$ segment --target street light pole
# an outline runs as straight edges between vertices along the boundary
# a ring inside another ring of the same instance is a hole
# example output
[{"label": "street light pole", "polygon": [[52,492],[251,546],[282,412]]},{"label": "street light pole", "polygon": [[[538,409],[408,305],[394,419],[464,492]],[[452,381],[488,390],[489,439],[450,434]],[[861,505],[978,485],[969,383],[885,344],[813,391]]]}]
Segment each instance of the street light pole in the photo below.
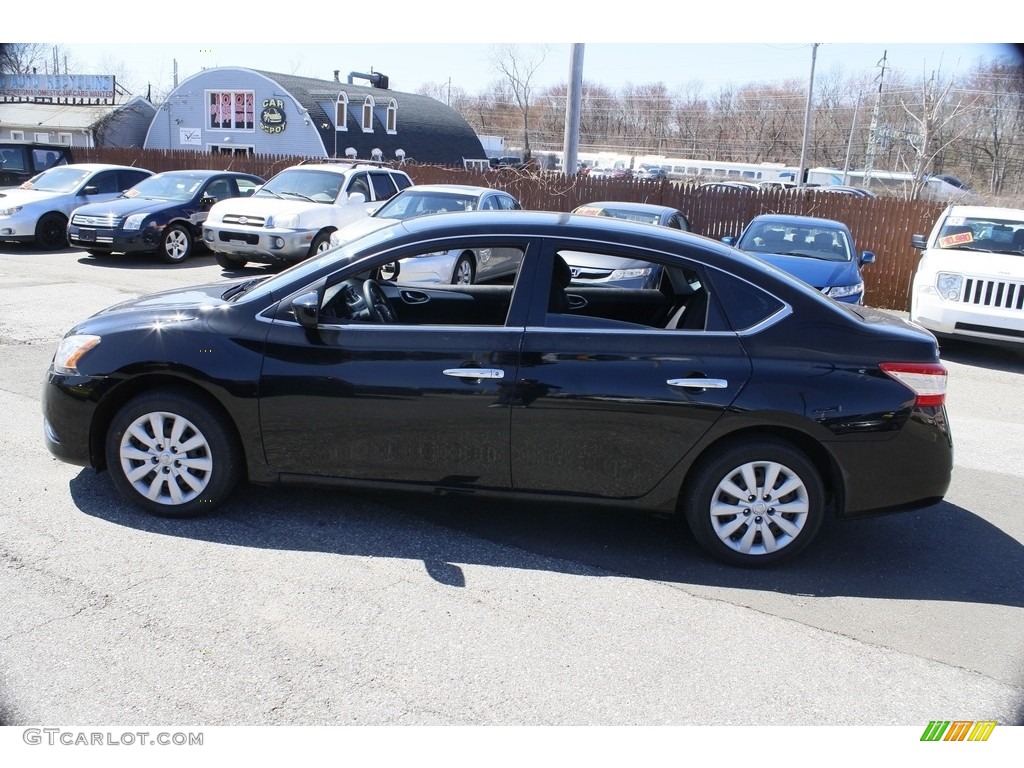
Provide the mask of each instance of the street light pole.
[{"label": "street light pole", "polygon": [[810,127],[811,112],[813,101],[813,88],[816,54],[818,43],[812,44],[812,59],[806,105],[801,154],[797,180],[797,188],[805,187],[804,178],[806,167],[806,160],[808,139]]}]

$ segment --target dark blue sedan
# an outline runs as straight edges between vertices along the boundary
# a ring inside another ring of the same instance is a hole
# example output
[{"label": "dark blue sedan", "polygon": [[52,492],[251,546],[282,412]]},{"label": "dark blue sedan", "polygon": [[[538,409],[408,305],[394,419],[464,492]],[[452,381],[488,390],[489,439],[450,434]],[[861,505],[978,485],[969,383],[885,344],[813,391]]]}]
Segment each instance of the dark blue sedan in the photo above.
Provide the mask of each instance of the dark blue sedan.
[{"label": "dark blue sedan", "polygon": [[722,238],[724,242],[755,255],[806,282],[835,300],[858,305],[863,303],[864,284],[860,269],[862,265],[874,262],[875,256],[871,251],[857,252],[851,231],[845,224],[834,220],[802,216],[773,214],[755,217],[746,227],[738,241],[731,237]]},{"label": "dark blue sedan", "polygon": [[157,174],[137,184],[115,200],[82,206],[73,211],[67,226],[68,241],[71,246],[85,249],[93,257],[114,254],[157,253],[161,259],[169,263],[179,263],[192,255],[195,244],[202,242],[202,225],[212,205],[219,200],[253,194],[265,181],[260,177],[244,173],[208,170],[174,171]]}]

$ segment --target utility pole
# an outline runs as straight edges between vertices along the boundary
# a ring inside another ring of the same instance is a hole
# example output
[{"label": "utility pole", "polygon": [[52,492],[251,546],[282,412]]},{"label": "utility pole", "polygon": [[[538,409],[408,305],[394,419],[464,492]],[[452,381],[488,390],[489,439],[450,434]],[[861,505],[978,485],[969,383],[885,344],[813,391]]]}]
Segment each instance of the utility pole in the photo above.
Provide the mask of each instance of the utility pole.
[{"label": "utility pole", "polygon": [[578,155],[582,88],[582,77],[584,44],[573,44],[571,49],[570,68],[570,75],[567,94],[566,115],[563,148],[563,174],[570,176],[576,176]]},{"label": "utility pole", "polygon": [[812,58],[806,105],[801,154],[797,182],[797,187],[801,188],[805,186],[804,179],[806,168],[806,160],[808,139],[810,127],[811,112],[813,103],[813,89],[816,54],[818,43],[812,44]]},{"label": "utility pole", "polygon": [[853,115],[844,167],[843,184],[845,186],[849,184],[849,171],[852,145],[861,98],[861,94],[858,95]]},{"label": "utility pole", "polygon": [[865,189],[869,188],[871,175],[874,168],[875,154],[878,132],[878,124],[885,68],[887,60],[887,51],[883,51],[883,56],[877,66],[881,66],[881,72],[878,79],[879,83],[869,131],[869,135],[865,166],[865,171],[862,184]]}]

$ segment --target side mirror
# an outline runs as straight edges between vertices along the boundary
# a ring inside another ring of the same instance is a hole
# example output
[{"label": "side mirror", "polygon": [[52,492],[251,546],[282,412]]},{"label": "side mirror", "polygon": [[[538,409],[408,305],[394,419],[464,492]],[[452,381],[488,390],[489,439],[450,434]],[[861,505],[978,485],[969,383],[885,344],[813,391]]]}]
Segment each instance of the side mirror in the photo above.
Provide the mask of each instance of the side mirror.
[{"label": "side mirror", "polygon": [[732,236],[726,236],[721,238],[721,241],[727,245],[734,246],[737,240]]},{"label": "side mirror", "polygon": [[400,272],[400,263],[397,261],[383,264],[379,269],[380,278],[383,280],[392,281],[396,279]]},{"label": "side mirror", "polygon": [[319,295],[315,292],[310,292],[297,297],[291,302],[291,306],[299,323],[305,328],[309,330],[317,330],[319,323]]},{"label": "side mirror", "polygon": [[360,192],[353,192],[355,193],[350,193],[347,199],[350,204],[358,204],[360,205],[365,204],[366,200],[365,194]]},{"label": "side mirror", "polygon": [[861,265],[866,264],[874,263],[876,258],[874,253],[870,251],[864,251],[861,255],[860,261]]},{"label": "side mirror", "polygon": [[82,191],[84,195],[94,195],[99,193],[98,187],[92,185],[84,187]]},{"label": "side mirror", "polygon": [[927,247],[927,239],[925,235],[919,234],[913,234],[911,238],[911,243],[913,247],[924,251]]},{"label": "side mirror", "polygon": [[211,205],[217,202],[217,198],[210,196],[203,196],[199,201],[199,205]]}]

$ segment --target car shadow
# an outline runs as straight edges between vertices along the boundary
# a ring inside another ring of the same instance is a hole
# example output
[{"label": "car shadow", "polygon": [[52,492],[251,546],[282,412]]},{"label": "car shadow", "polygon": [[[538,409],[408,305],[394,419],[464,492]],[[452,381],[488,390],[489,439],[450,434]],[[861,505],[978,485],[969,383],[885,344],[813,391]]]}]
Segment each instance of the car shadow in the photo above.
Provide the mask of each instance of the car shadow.
[{"label": "car shadow", "polygon": [[461,564],[549,570],[572,575],[612,575],[684,585],[746,589],[804,596],[953,601],[1024,607],[1020,576],[1024,571],[1024,545],[964,508],[944,502],[919,511],[852,521],[828,520],[810,550],[780,566],[767,569],[740,569],[721,564],[707,556],[678,522],[619,509],[389,493],[355,493],[347,489],[261,488],[243,485],[220,511],[208,516],[181,520],[152,516],[121,500],[107,474],[84,470],[70,481],[71,496],[81,512],[114,524],[147,532],[243,547],[418,560],[435,581],[455,588],[467,585]]},{"label": "car shadow", "polygon": [[111,268],[137,270],[172,270],[176,271],[208,267],[212,264],[212,253],[198,251],[182,262],[173,264],[165,262],[155,253],[126,254],[116,254],[97,256],[82,255],[77,259],[78,263],[87,266],[99,268]]},{"label": "car shadow", "polygon": [[957,339],[944,338],[939,340],[941,360],[970,366],[1014,373],[1024,373],[1024,343],[1015,346],[1007,345],[984,344]]}]

